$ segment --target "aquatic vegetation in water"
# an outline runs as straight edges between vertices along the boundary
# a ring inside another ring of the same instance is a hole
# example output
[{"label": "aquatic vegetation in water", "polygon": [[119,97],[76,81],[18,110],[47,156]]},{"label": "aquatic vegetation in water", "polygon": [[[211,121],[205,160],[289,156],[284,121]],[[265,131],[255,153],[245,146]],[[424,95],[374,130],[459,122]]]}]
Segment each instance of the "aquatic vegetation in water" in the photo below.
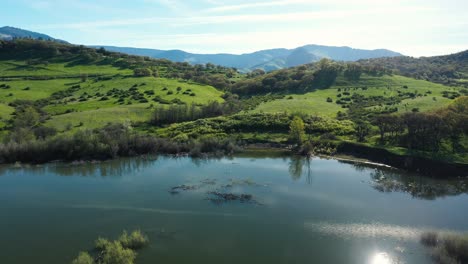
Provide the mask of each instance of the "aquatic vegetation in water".
[{"label": "aquatic vegetation in water", "polygon": [[80,252],[77,258],[72,261],[72,264],[93,264],[94,262],[93,258],[88,254],[90,253],[84,252]]},{"label": "aquatic vegetation in water", "polygon": [[230,179],[230,181],[228,184],[221,186],[224,188],[231,188],[235,186],[252,186],[256,187],[265,186],[267,185],[262,185],[257,183],[250,179]]},{"label": "aquatic vegetation in water", "polygon": [[170,189],[169,192],[171,194],[177,194],[181,191],[195,190],[198,189],[198,186],[190,185],[185,185],[185,184],[183,185],[175,186]]},{"label": "aquatic vegetation in water", "polygon": [[468,234],[441,234],[434,232],[426,232],[421,235],[420,242],[431,250],[431,256],[436,263],[443,264],[459,264],[468,263]]},{"label": "aquatic vegetation in water", "polygon": [[133,249],[126,248],[118,241],[112,241],[106,248],[102,254],[102,258],[98,259],[97,263],[108,264],[133,264],[136,258],[137,253],[132,250]]},{"label": "aquatic vegetation in water", "polygon": [[253,199],[253,195],[249,194],[241,194],[227,193],[223,193],[215,191],[208,192],[208,194],[212,197],[208,197],[207,200],[209,200],[216,204],[219,204],[227,202],[238,201],[242,203],[250,203],[261,204],[259,203]]},{"label": "aquatic vegetation in water", "polygon": [[136,230],[128,234],[125,230],[118,240],[113,241],[100,237],[95,242],[95,250],[92,252],[94,256],[93,258],[89,252],[80,252],[77,258],[72,261],[72,264],[133,264],[138,254],[134,251],[140,249],[149,244],[149,240],[140,230]]},{"label": "aquatic vegetation in water", "polygon": [[140,249],[147,245],[149,242],[148,238],[139,230],[136,230],[128,234],[125,230],[121,236],[120,236],[118,241],[121,243],[124,248],[127,248],[135,250]]},{"label": "aquatic vegetation in water", "polygon": [[173,187],[169,189],[169,193],[174,195],[178,194],[182,191],[189,191],[194,190],[205,189],[208,196],[206,199],[216,204],[219,204],[227,202],[238,201],[242,203],[251,203],[261,205],[258,201],[254,200],[252,195],[243,193],[241,194],[237,194],[230,192],[226,192],[226,190],[238,186],[255,187],[268,186],[259,184],[249,179],[229,179],[229,182],[226,184],[217,184],[217,181],[214,179],[204,179],[197,185],[190,185],[184,184]]}]

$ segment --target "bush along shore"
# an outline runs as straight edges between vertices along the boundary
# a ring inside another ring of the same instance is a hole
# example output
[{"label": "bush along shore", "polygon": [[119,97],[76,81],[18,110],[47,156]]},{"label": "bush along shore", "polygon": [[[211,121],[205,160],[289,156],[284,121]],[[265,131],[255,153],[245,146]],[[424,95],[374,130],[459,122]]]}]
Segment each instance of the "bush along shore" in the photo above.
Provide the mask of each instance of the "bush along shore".
[{"label": "bush along shore", "polygon": [[179,154],[184,153],[194,157],[198,157],[206,155],[224,155],[231,154],[240,149],[234,140],[212,137],[207,137],[183,142],[179,142],[164,138],[158,138],[136,132],[121,124],[110,124],[101,129],[89,130],[91,129],[80,130],[71,135],[62,135],[45,139],[40,139],[21,142],[9,142],[4,144],[0,144],[0,163],[12,163],[16,162],[37,163],[43,163],[53,161],[98,160],[103,160],[121,157],[134,156],[148,154]]}]

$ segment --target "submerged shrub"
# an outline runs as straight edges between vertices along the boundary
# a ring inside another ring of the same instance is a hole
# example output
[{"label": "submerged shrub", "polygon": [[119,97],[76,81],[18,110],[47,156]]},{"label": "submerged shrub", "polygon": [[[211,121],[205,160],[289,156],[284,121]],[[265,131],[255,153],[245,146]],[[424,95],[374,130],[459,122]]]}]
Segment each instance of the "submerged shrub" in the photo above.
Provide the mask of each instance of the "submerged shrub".
[{"label": "submerged shrub", "polygon": [[104,238],[100,237],[95,241],[95,249],[100,250],[105,250],[110,243],[110,241]]},{"label": "submerged shrub", "polygon": [[122,245],[125,248],[134,249],[132,250],[140,249],[147,245],[149,242],[148,238],[139,230],[135,230],[129,235],[125,230],[121,236],[120,235],[119,241]]},{"label": "submerged shrub", "polygon": [[74,264],[94,264],[94,260],[93,259],[89,254],[90,253],[84,252],[80,252],[77,258],[72,261],[71,263]]},{"label": "submerged shrub", "polygon": [[94,260],[88,252],[81,252],[77,258],[71,263],[74,264],[133,264],[136,258],[137,254],[134,250],[141,249],[149,243],[148,239],[141,231],[137,230],[129,234],[125,230],[118,240],[113,241],[100,237],[95,242],[95,252],[93,250]]},{"label": "submerged shrub", "polygon": [[102,258],[103,262],[103,263],[110,264],[133,264],[136,258],[136,254],[133,250],[129,249],[123,247],[119,241],[116,241],[112,242],[107,246]]}]

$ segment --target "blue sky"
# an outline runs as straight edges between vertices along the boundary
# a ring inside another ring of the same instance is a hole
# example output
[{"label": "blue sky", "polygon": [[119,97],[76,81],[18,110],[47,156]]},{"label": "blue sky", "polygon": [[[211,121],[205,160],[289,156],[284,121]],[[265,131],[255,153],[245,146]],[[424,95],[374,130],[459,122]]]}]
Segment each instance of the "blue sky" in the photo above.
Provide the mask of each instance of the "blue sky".
[{"label": "blue sky", "polygon": [[243,53],[257,50],[282,47],[291,48],[307,44],[316,44],[354,47],[367,49],[388,48],[412,56],[427,56],[452,53],[468,49],[468,1],[464,0],[281,0],[202,0],[196,1],[164,0],[0,0],[1,12],[0,25],[8,25],[40,32],[78,44],[126,46],[162,49],[181,49],[192,52],[205,53]]}]

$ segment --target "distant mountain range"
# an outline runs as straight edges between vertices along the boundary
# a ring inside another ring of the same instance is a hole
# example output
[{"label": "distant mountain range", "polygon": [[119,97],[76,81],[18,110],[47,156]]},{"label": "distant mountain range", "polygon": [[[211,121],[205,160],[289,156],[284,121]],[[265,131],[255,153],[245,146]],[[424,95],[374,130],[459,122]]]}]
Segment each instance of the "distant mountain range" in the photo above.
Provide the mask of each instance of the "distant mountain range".
[{"label": "distant mountain range", "polygon": [[262,69],[269,71],[286,68],[317,61],[323,58],[327,58],[339,61],[356,61],[361,59],[365,59],[402,56],[402,54],[389,50],[383,49],[370,50],[358,49],[347,47],[340,47],[316,45],[307,45],[293,49],[271,49],[238,55],[232,54],[198,54],[190,53],[180,50],[168,50],[146,49],[110,46],[91,46],[96,48],[103,47],[107,50],[135,55],[146,56],[157,58],[162,58],[179,62],[188,62],[192,64],[201,64],[210,63],[230,67],[234,67],[242,71],[249,71],[255,69]]},{"label": "distant mountain range", "polygon": [[45,34],[30,31],[13,27],[6,26],[0,28],[0,40],[11,40],[15,38],[27,38],[38,39],[49,40],[64,43],[68,43],[66,41],[54,38]]},{"label": "distant mountain range", "polygon": [[[156,58],[162,58],[177,62],[187,62],[193,64],[203,64],[210,63],[230,67],[234,67],[244,72],[256,69],[262,69],[266,71],[271,71],[286,68],[317,61],[323,58],[327,58],[338,61],[355,61],[365,59],[402,56],[402,54],[389,50],[384,49],[368,50],[345,47],[326,46],[320,45],[307,45],[293,49],[284,49],[284,48],[264,50],[239,55],[231,54],[199,54],[191,53],[180,50],[166,50],[135,48],[127,47],[103,46],[95,45],[90,47],[98,48],[103,47],[107,50],[134,55],[146,56]],[[66,41],[54,38],[48,35],[12,27],[7,26],[0,28],[0,39],[9,40],[16,38],[28,38],[49,40],[66,43]]]}]

